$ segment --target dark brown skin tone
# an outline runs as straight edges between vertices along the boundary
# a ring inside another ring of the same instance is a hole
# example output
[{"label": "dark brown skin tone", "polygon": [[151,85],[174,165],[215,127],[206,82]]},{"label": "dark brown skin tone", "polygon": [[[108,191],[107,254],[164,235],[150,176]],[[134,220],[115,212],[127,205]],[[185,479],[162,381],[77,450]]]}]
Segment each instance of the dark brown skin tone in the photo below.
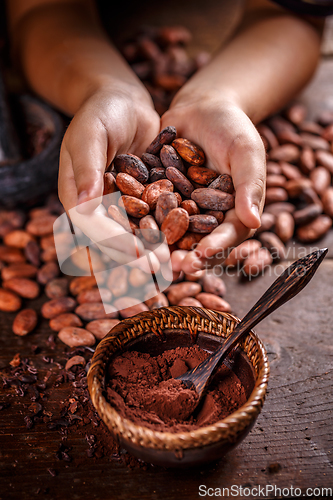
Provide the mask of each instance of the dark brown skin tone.
[{"label": "dark brown skin tone", "polygon": [[[67,114],[74,117],[65,135],[61,150],[59,177],[59,196],[66,210],[90,199],[96,199],[89,209],[98,207],[103,191],[103,173],[116,154],[129,152],[140,155],[163,126],[175,125],[179,136],[188,138],[202,147],[207,157],[207,166],[220,173],[231,173],[236,191],[236,207],[228,212],[222,225],[201,240],[195,252],[177,251],[171,256],[174,271],[194,272],[204,267],[207,259],[223,249],[236,245],[251,235],[260,224],[260,214],[263,208],[265,187],[265,151],[259,135],[253,125],[280,108],[309,81],[317,65],[320,48],[320,24],[298,17],[266,0],[249,0],[245,8],[244,19],[233,38],[220,50],[209,64],[192,77],[177,94],[170,108],[160,120],[148,92],[113,46],[99,24],[92,0],[8,0],[8,9],[11,35],[15,56],[19,59],[28,82],[37,93]],[[102,221],[102,233],[112,221]]]}]

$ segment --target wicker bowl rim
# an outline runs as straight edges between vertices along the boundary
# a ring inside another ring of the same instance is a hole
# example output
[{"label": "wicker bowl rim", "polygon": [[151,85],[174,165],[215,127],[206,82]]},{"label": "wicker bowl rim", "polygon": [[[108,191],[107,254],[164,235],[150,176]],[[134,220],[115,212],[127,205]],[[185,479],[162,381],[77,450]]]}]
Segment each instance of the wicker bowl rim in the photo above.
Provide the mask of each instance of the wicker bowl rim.
[{"label": "wicker bowl rim", "polygon": [[[112,433],[118,438],[122,438],[133,443],[138,446],[162,450],[179,450],[200,447],[218,442],[222,440],[235,441],[238,435],[254,422],[264,403],[269,375],[269,366],[267,354],[264,346],[252,329],[245,338],[239,344],[254,368],[257,378],[253,390],[245,404],[224,419],[213,424],[192,431],[177,433],[155,431],[146,427],[138,425],[120,415],[105,398],[104,393],[105,371],[111,356],[130,341],[147,333],[153,333],[159,336],[163,335],[163,330],[174,328],[188,330],[194,339],[199,332],[210,333],[217,336],[228,337],[231,333],[235,324],[241,320],[232,314],[196,307],[172,306],[141,313],[131,318],[123,320],[112,329],[96,348],[88,374],[88,387],[93,404],[99,415]],[[110,352],[112,346],[114,350]]]}]

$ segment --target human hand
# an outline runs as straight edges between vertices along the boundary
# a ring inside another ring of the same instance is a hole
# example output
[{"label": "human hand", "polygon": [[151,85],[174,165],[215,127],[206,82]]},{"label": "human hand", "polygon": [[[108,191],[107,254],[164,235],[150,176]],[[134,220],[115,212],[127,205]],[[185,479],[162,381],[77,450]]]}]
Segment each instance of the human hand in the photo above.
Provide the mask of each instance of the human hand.
[{"label": "human hand", "polygon": [[76,114],[68,128],[63,140],[60,156],[59,181],[59,197],[66,211],[74,223],[97,244],[103,240],[102,251],[118,262],[125,263],[132,258],[126,259],[126,253],[136,256],[139,249],[140,255],[144,255],[144,249],[142,243],[135,238],[117,223],[109,218],[104,207],[101,203],[103,192],[103,176],[107,167],[112,161],[116,154],[125,153],[141,154],[159,131],[160,119],[153,107],[150,97],[140,90],[131,92],[105,88],[98,91],[88,98]]},{"label": "human hand", "polygon": [[260,216],[263,210],[265,189],[265,150],[261,139],[252,122],[240,108],[233,102],[226,102],[215,96],[196,99],[188,98],[176,98],[170,109],[162,116],[162,127],[169,125],[174,125],[179,135],[187,138],[202,147],[206,155],[206,166],[221,174],[227,173],[232,176],[236,193],[235,202],[235,208],[228,211],[222,224],[211,233],[202,239],[194,251],[188,252],[180,250],[172,253],[172,264],[174,272],[182,270],[187,273],[192,273],[216,263],[214,256],[218,255],[226,257],[229,249],[239,244],[244,240],[253,235],[255,231],[260,225]]}]

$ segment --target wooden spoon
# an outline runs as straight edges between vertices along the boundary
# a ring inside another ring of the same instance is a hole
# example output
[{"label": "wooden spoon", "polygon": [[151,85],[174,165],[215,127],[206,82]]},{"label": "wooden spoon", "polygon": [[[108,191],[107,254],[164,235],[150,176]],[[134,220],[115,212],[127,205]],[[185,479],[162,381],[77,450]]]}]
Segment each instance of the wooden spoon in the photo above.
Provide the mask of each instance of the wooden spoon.
[{"label": "wooden spoon", "polygon": [[204,361],[191,370],[176,378],[177,380],[181,380],[187,387],[194,388],[199,395],[198,404],[217,367],[225,358],[239,341],[244,336],[257,324],[275,310],[295,296],[305,287],[312,277],[327,253],[328,249],[326,248],[314,252],[296,261],[283,272],[267,290],[237,326],[221,347],[220,347]]}]

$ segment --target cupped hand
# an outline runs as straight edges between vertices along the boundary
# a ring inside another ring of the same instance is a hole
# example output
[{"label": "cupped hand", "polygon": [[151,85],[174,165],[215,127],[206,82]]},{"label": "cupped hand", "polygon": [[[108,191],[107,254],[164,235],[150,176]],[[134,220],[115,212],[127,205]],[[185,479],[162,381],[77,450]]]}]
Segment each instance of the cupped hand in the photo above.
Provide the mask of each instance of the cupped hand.
[{"label": "cupped hand", "polygon": [[[103,88],[88,98],[73,118],[67,130],[62,143],[60,155],[59,180],[59,197],[66,211],[74,223],[97,245],[103,242],[103,252],[118,262],[125,263],[140,251],[140,256],[144,254],[143,244],[113,220],[109,218],[105,209],[101,203],[103,194],[103,180],[104,172],[117,154],[126,153],[141,154],[159,132],[160,126],[160,118],[154,109],[149,94]],[[117,249],[112,242],[112,236],[116,237]],[[130,254],[130,258],[126,260],[126,253]],[[122,251],[118,251],[120,244]],[[158,265],[157,260],[153,264]]]},{"label": "cupped hand", "polygon": [[224,222],[210,234],[202,239],[193,252],[175,251],[171,258],[174,271],[182,270],[187,273],[192,273],[215,264],[218,259],[221,263],[232,248],[254,234],[255,230],[260,226],[260,216],[263,210],[265,191],[266,156],[262,141],[254,125],[244,112],[234,102],[226,102],[215,96],[214,98],[204,97],[193,102],[189,99],[184,102],[176,99],[174,105],[162,116],[162,126],[173,125],[177,128],[178,136],[185,137],[202,147],[206,155],[206,166],[221,174],[227,173],[232,176],[235,189],[235,208],[226,212]]}]

